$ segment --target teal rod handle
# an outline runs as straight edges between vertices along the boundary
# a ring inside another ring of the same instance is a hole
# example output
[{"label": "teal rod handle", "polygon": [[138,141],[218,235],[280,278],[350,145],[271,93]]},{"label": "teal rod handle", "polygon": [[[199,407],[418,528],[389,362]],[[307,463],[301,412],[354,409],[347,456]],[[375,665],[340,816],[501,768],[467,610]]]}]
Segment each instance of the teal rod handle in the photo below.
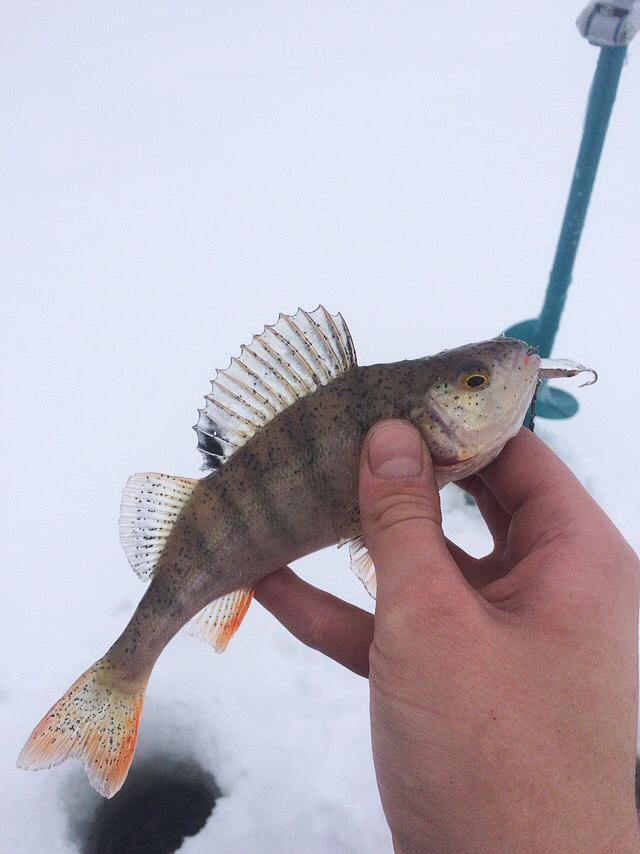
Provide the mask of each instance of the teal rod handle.
[{"label": "teal rod handle", "polygon": [[542,358],[550,356],[571,279],[576,255],[616,94],[619,80],[627,51],[626,45],[617,47],[602,46],[600,53],[589,97],[583,134],[557,247],[543,306],[537,325],[534,343],[539,347]]}]

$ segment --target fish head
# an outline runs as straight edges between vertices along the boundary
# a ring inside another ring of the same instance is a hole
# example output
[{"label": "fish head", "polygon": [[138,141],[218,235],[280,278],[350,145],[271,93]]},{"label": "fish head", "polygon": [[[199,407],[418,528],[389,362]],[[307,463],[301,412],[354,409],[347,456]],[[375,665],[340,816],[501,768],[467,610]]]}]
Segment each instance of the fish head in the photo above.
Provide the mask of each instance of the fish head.
[{"label": "fish head", "polygon": [[411,418],[420,427],[433,459],[439,482],[444,483],[473,474],[496,457],[504,445],[520,428],[538,383],[540,359],[536,351],[520,340],[502,337],[488,341],[469,345],[441,353],[427,360],[429,383],[420,401],[412,411]]}]

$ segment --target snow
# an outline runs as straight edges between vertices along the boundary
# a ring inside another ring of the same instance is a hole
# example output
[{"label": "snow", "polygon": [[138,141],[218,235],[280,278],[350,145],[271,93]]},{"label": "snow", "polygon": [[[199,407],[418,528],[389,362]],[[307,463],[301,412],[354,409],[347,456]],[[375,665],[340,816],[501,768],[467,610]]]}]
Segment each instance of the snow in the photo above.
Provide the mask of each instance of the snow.
[{"label": "snow", "polygon": [[[97,801],[75,764],[35,774],[16,770],[15,757],[33,725],[76,676],[103,653],[124,625],[144,588],[129,569],[116,537],[120,491],[130,472],[148,470],[195,476],[199,462],[191,426],[212,372],[276,314],[323,303],[349,322],[361,364],[415,357],[492,335],[539,310],[574,161],[587,92],[598,54],[574,30],[578,5],[542,0],[533,9],[491,0],[464,8],[415,2],[263,3],[19,3],[5,9],[3,30],[5,158],[2,252],[5,285],[2,378],[6,430],[3,441],[3,654],[0,666],[0,850],[14,852],[75,852]],[[184,852],[233,849],[254,852],[388,852],[392,847],[377,795],[369,746],[367,684],[291,638],[256,604],[226,654],[218,657],[201,641],[178,636],[158,662],[148,690],[137,758],[194,757],[224,792],[204,830],[184,843]],[[638,420],[637,367],[639,178],[635,165],[640,126],[635,96],[640,84],[637,48],[631,46],[555,353],[596,367],[599,384],[578,392],[582,410],[571,421],[540,424],[540,432],[571,465],[635,547],[639,546],[634,462]],[[296,567],[305,578],[367,608],[371,602],[348,570],[346,553],[332,550],[304,559]],[[480,554],[488,542],[481,521],[453,489],[445,495],[447,531],[463,546]]]}]

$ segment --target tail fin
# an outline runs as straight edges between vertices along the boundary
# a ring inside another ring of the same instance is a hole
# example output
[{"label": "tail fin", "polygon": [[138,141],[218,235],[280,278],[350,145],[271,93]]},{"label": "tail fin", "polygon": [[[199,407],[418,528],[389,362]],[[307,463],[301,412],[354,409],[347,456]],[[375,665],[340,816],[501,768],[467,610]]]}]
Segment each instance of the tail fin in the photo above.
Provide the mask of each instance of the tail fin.
[{"label": "tail fin", "polygon": [[133,757],[146,685],[129,688],[117,674],[107,655],[87,670],[49,711],[35,728],[21,752],[17,763],[20,768],[37,770],[54,766],[70,758],[80,758],[91,785],[104,797],[111,798],[123,784]]}]

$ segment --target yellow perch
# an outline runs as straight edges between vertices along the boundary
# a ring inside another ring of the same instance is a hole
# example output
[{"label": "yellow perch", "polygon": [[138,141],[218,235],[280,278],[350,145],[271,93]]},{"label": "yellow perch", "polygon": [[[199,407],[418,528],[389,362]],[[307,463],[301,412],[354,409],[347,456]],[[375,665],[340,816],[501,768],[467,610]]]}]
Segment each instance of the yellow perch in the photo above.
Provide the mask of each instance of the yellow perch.
[{"label": "yellow perch", "polygon": [[572,362],[543,360],[523,342],[502,337],[410,361],[358,367],[350,334],[342,317],[319,309],[280,317],[216,375],[195,429],[207,474],[198,480],[153,473],[135,474],[127,481],[121,503],[120,537],[129,562],[141,579],[152,581],[126,628],[105,655],[79,678],[36,726],[17,760],[21,768],[48,768],[74,756],[81,759],[93,788],[109,798],[123,785],[133,756],[146,685],[153,666],[166,645],[183,625],[222,652],[245,616],[258,580],[289,562],[331,544],[349,540],[352,567],[371,595],[375,595],[375,571],[360,534],[357,483],[361,439],[374,422],[389,417],[409,419],[421,432],[432,454],[439,486],[472,474],[490,462],[519,428],[541,376],[573,376],[585,368]]}]

